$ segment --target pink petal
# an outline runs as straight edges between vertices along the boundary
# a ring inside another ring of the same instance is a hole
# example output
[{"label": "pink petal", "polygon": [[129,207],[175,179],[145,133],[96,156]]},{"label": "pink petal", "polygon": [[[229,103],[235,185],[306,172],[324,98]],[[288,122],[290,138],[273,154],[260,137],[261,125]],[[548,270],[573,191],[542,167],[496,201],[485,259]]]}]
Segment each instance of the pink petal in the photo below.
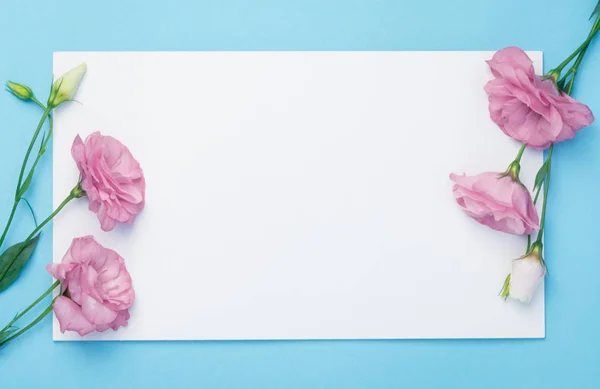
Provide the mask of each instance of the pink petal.
[{"label": "pink petal", "polygon": [[46,266],[46,270],[56,279],[61,280],[65,280],[67,276],[68,272],[69,272],[77,265],[73,263],[68,263],[66,264],[49,264]]},{"label": "pink petal", "polygon": [[107,213],[108,209],[104,203],[102,203],[99,208],[97,216],[101,224],[101,229],[106,232],[113,230],[116,225],[116,220],[111,218],[110,217]]},{"label": "pink petal", "polygon": [[130,315],[128,310],[121,310],[123,311],[119,311],[119,312],[116,319],[110,325],[113,330],[117,330],[119,327],[123,327],[127,326]]},{"label": "pink petal", "polygon": [[71,150],[72,156],[76,163],[78,167],[83,166],[85,166],[86,162],[85,150],[85,146],[80,136],[78,135],[77,135],[73,142]]},{"label": "pink petal", "polygon": [[502,49],[495,53],[491,60],[487,61],[493,73],[496,77],[501,77],[514,76],[519,71],[521,71],[532,78],[535,74],[532,62],[523,50],[517,47],[508,47],[503,49]]},{"label": "pink petal", "polygon": [[61,332],[70,331],[75,331],[81,336],[83,336],[94,331],[96,327],[85,318],[80,307],[67,297],[59,296],[53,304],[53,310],[59,322]]},{"label": "pink petal", "polygon": [[83,300],[81,308],[83,314],[88,321],[96,325],[100,325],[110,323],[114,321],[117,317],[117,313],[104,305],[87,294],[86,296],[83,296]]},{"label": "pink petal", "polygon": [[513,181],[510,176],[503,176],[499,173],[493,172],[488,172],[472,176],[450,174],[450,178],[455,182],[453,192],[457,203],[465,213],[477,221],[494,229],[508,233],[520,235],[531,233],[534,228],[538,228],[538,221],[537,214],[529,193],[520,183]]},{"label": "pink petal", "polygon": [[496,123],[505,134],[528,145],[533,148],[544,149],[555,143],[575,137],[576,132],[589,125],[593,122],[594,116],[588,107],[566,95],[559,93],[553,81],[535,75],[531,61],[521,49],[514,47],[511,47],[498,51],[488,63],[495,78],[487,83],[484,88],[489,96],[489,110],[491,119]]}]

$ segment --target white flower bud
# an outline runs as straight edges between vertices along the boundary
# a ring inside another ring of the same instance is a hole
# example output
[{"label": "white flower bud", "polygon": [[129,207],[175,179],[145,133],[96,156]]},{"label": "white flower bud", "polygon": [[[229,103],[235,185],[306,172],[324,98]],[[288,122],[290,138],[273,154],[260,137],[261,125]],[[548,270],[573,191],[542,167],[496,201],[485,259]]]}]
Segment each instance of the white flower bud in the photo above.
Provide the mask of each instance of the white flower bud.
[{"label": "white flower bud", "polygon": [[72,100],[79,86],[81,80],[86,71],[87,67],[85,63],[82,64],[70,70],[54,82],[48,101],[48,105],[50,108],[54,108],[66,101]]},{"label": "white flower bud", "polygon": [[508,297],[518,300],[523,303],[529,303],[546,273],[546,268],[541,255],[542,246],[538,243],[534,243],[531,250],[523,257],[513,260],[508,292]]}]

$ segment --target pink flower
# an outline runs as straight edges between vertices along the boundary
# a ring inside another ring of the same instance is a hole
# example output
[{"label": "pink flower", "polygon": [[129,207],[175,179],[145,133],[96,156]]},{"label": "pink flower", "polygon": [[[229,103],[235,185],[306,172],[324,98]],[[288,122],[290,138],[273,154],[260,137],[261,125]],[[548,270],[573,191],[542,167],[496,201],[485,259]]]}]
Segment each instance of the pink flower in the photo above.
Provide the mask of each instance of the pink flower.
[{"label": "pink flower", "polygon": [[130,275],[125,266],[123,258],[112,250],[105,248],[96,242],[92,236],[88,236],[74,239],[68,251],[60,264],[53,264],[47,265],[47,271],[55,278],[62,281],[63,294],[54,301],[53,310],[60,324],[61,332],[74,331],[82,336],[94,331],[102,332],[109,328],[116,330],[121,326],[126,326],[130,316],[128,311],[134,300],[135,296]]},{"label": "pink flower", "polygon": [[496,230],[519,235],[526,235],[531,233],[534,229],[538,229],[539,218],[529,192],[522,184],[516,181],[509,175],[502,173],[487,172],[474,176],[459,175],[451,174],[450,178],[455,183],[453,190],[456,201],[466,214],[470,216],[480,223],[488,226]]},{"label": "pink flower", "polygon": [[485,90],[489,96],[489,109],[491,118],[502,130],[505,134],[524,143],[533,148],[544,149],[555,143],[574,137],[577,131],[591,124],[595,119],[589,107],[558,91],[552,79],[543,79],[535,74],[532,62],[522,50],[516,47],[508,47],[497,52],[488,63],[495,78],[485,85]]},{"label": "pink flower", "polygon": [[87,137],[84,143],[78,135],[75,139],[72,148],[72,155],[81,174],[81,186],[89,198],[89,209],[97,214],[103,231],[109,231],[113,229],[117,222],[125,222],[131,224],[137,214],[141,212],[144,207],[146,185],[142,169],[127,147],[112,137],[95,132]]}]

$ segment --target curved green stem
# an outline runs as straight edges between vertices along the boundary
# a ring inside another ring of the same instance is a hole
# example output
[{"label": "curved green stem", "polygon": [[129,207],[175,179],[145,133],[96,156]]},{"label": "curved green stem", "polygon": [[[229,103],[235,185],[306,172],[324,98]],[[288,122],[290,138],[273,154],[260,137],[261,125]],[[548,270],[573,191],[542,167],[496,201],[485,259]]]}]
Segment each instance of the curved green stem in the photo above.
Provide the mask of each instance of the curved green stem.
[{"label": "curved green stem", "polygon": [[46,110],[46,106],[42,103],[34,96],[32,96],[31,100],[43,110]]},{"label": "curved green stem", "polygon": [[24,197],[23,198],[22,196],[21,201],[24,201],[30,211],[31,214],[35,225],[37,227],[38,225],[37,218],[33,209],[33,208],[28,200]]},{"label": "curved green stem", "polygon": [[[57,207],[55,211],[50,214],[44,221],[39,224],[39,226],[34,229],[31,234],[27,237],[26,241],[27,241],[32,238],[48,223],[67,205],[70,201],[76,198],[76,197],[72,191],[62,203]],[[0,275],[0,279],[2,278]]]},{"label": "curved green stem", "polygon": [[24,333],[34,326],[47,316],[52,310],[52,308],[53,304],[56,299],[56,297],[49,306],[33,321],[28,325],[9,338],[6,339],[2,341],[0,341],[0,347],[4,346]]},{"label": "curved green stem", "polygon": [[[25,240],[25,242],[29,241],[32,238],[47,224],[72,200],[78,197],[78,194],[82,192],[78,184],[70,193],[64,201],[58,206],[56,210],[49,215],[46,219],[37,226]],[[3,280],[7,273],[21,253],[24,249],[26,245],[22,245],[21,249],[17,253],[16,255],[12,257],[8,264],[0,274],[0,281]]]},{"label": "curved green stem", "polygon": [[60,281],[56,280],[49,289],[45,292],[37,299],[23,311],[20,313],[0,331],[0,333],[1,333],[7,330],[21,318],[24,316],[33,308],[47,296],[55,289],[60,285]]}]

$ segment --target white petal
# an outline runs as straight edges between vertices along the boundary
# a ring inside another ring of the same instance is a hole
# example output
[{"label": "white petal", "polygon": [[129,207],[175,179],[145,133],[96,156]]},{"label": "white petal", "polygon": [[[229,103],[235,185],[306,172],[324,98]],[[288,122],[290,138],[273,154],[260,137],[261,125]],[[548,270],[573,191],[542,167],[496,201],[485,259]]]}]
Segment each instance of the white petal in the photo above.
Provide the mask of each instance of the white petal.
[{"label": "white petal", "polygon": [[72,100],[78,88],[82,78],[88,68],[84,62],[78,66],[70,70],[54,82],[50,98],[48,102],[50,106],[55,107],[66,101]]},{"label": "white petal", "polygon": [[509,297],[516,299],[524,303],[529,303],[533,295],[536,291],[545,274],[546,270],[536,255],[530,255],[521,259],[513,260],[511,277],[510,282],[510,292]]}]

